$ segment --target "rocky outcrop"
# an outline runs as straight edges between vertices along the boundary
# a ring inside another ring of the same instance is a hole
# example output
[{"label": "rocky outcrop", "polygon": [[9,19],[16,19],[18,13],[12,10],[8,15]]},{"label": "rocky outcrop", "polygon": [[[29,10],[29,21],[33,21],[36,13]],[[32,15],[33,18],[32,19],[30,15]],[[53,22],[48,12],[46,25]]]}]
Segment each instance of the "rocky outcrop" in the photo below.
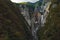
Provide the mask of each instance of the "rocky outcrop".
[{"label": "rocky outcrop", "polygon": [[52,5],[53,4],[55,3],[56,5],[55,9],[54,7],[53,9],[51,4],[50,11],[50,12],[47,18],[46,23],[44,27],[40,29],[39,34],[38,38],[39,36],[39,40],[60,40],[60,2],[59,2],[56,0],[53,1],[53,0],[52,1]]}]

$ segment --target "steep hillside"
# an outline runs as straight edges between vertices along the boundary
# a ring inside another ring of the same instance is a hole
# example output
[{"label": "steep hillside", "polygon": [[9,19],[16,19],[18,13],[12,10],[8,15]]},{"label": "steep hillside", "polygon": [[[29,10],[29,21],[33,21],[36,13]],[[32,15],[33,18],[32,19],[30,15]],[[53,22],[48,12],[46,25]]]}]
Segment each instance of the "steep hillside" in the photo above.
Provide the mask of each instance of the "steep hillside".
[{"label": "steep hillside", "polygon": [[0,0],[0,40],[31,40],[31,32],[29,31],[27,27],[29,27],[29,26],[22,15],[21,16],[20,11],[18,7],[14,4],[9,1],[11,0]]},{"label": "steep hillside", "polygon": [[[50,12],[47,18],[46,23],[44,27],[40,29],[38,37],[39,37],[39,40],[60,40],[60,2],[57,0],[52,0],[52,4],[50,10]],[[53,9],[52,5],[54,5],[55,3],[56,5]]]},{"label": "steep hillside", "polygon": [[42,2],[38,1],[34,3],[28,2],[22,2],[18,4],[23,5],[27,5],[27,7],[35,8],[36,5],[42,6],[41,5]]}]

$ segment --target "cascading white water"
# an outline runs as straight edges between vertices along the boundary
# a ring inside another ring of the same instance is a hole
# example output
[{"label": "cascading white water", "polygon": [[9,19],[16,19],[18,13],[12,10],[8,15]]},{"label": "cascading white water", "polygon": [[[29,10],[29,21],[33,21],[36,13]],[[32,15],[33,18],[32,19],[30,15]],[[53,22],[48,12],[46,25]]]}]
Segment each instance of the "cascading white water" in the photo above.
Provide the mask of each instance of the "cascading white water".
[{"label": "cascading white water", "polygon": [[[31,26],[31,30],[33,38],[32,40],[38,40],[37,33],[37,32],[39,28],[40,26],[41,28],[41,24],[43,26],[46,20],[47,14],[48,13],[43,11],[44,10],[46,9],[41,10],[44,12],[43,13],[43,15],[39,15],[41,16],[37,17],[38,19],[38,21],[35,21],[35,16],[32,17],[30,21],[29,17],[30,19],[29,13],[27,8],[26,7],[24,11],[23,8],[21,13],[25,13],[23,14],[29,25]],[[50,4],[49,2],[48,7]],[[45,7],[47,7],[46,5]],[[35,10],[36,10],[36,9],[35,8]],[[25,17],[25,16],[26,16],[27,17]]]}]

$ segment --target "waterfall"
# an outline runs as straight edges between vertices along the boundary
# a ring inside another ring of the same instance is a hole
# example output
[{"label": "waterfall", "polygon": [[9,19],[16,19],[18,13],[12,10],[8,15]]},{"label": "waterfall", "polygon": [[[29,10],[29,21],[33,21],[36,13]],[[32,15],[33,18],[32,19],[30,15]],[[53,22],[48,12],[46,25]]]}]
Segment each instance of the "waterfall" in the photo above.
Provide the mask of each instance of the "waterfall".
[{"label": "waterfall", "polygon": [[[32,36],[33,36],[33,39],[31,40],[38,40],[37,32],[41,26],[42,27],[43,27],[46,20],[47,14],[49,10],[48,10],[50,6],[51,3],[50,2],[46,3],[45,7],[42,3],[41,8],[39,11],[37,7],[36,6],[34,11],[33,12],[35,13],[32,14],[31,12],[32,15],[31,16],[32,18],[30,20],[29,11],[28,10],[30,9],[25,6],[25,8],[24,10],[21,6],[21,10],[23,10],[21,12],[25,18],[27,22],[30,26],[32,28],[30,28]],[[44,3],[44,2],[43,1],[43,3]],[[41,11],[41,9],[42,9],[42,10]],[[44,12],[44,10],[45,10],[45,11]],[[42,13],[44,14],[41,14]]]}]

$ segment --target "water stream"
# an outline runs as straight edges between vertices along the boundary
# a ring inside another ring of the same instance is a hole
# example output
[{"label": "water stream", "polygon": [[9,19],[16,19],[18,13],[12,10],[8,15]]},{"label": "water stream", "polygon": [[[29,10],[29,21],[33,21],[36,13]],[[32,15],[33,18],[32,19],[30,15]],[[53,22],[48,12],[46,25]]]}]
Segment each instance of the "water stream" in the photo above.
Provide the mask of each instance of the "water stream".
[{"label": "water stream", "polygon": [[21,7],[22,12],[21,10],[21,12],[30,26],[31,26],[31,29],[30,29],[32,33],[33,39],[31,40],[38,40],[37,33],[37,31],[40,29],[38,28],[44,26],[44,24],[46,21],[48,10],[51,3],[48,3],[47,6],[43,6],[47,8],[42,9],[45,10],[46,9],[45,13],[44,11],[42,16],[41,14],[37,17],[38,19],[38,21],[35,21],[35,16],[34,16],[30,19],[29,13],[28,9],[29,10],[27,7],[24,9]]}]

